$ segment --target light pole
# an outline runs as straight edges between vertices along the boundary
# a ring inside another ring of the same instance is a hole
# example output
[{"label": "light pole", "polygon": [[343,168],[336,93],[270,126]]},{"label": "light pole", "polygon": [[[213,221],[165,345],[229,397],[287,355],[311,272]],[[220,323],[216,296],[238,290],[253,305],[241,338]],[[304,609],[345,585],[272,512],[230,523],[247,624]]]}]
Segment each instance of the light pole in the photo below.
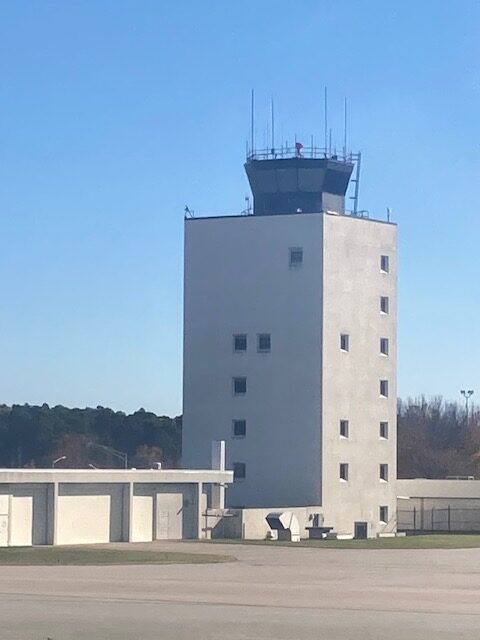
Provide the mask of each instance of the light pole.
[{"label": "light pole", "polygon": [[58,462],[68,459],[67,458],[67,457],[68,456],[64,455],[52,461],[52,467],[53,469]]},{"label": "light pole", "polygon": [[109,453],[114,456],[122,460],[125,469],[128,469],[128,454],[126,453],[104,445],[93,442],[87,443],[87,447],[93,447],[98,448]]},{"label": "light pole", "polygon": [[460,392],[463,397],[464,397],[465,401],[466,421],[466,426],[468,430],[469,422],[469,403],[470,397],[474,394],[474,390],[469,389],[471,390],[461,390]]}]

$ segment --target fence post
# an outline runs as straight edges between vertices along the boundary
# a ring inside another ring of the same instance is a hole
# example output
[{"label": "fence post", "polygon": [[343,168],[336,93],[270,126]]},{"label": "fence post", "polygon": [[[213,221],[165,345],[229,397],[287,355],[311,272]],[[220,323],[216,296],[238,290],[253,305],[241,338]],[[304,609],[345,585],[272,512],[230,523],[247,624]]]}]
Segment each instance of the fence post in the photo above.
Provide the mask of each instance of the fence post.
[{"label": "fence post", "polygon": [[416,508],[414,505],[413,510],[413,520],[414,532],[416,532]]},{"label": "fence post", "polygon": [[448,515],[448,531],[451,532],[451,507],[449,503],[448,505],[448,509],[447,513]]},{"label": "fence post", "polygon": [[434,531],[434,513],[435,509],[433,505],[432,504],[431,517],[431,531]]}]

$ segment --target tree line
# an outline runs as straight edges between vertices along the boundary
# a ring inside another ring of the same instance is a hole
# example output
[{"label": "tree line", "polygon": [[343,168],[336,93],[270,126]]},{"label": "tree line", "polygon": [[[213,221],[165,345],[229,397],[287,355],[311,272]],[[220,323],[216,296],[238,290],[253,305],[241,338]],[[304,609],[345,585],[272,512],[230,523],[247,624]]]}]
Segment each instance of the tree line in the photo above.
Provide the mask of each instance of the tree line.
[{"label": "tree line", "polygon": [[27,405],[0,406],[0,467],[51,467],[54,460],[65,457],[57,463],[58,467],[69,468],[87,468],[91,465],[100,468],[123,467],[124,456],[107,451],[112,448],[127,455],[128,466],[146,468],[160,461],[164,467],[179,467],[181,454],[181,417],[172,418],[153,414],[142,409],[130,414],[101,407],[80,409],[61,406],[50,407],[46,404],[35,406]]},{"label": "tree line", "polygon": [[453,402],[446,402],[440,397],[429,399],[422,397],[398,402],[397,438],[398,478],[422,477],[427,478],[444,478],[450,476],[471,476],[480,477],[480,411],[472,405],[467,412],[464,404]]},{"label": "tree line", "polygon": [[[66,457],[57,463],[57,467],[72,468],[102,467],[107,468],[123,466],[123,456],[107,451],[112,448],[127,455],[129,467],[148,468],[160,461],[163,467],[174,468],[181,465],[182,417],[159,416],[141,409],[131,414],[102,407],[79,409],[72,409],[61,406],[50,407],[44,403],[42,406],[20,405],[0,405],[0,467],[50,467],[55,459]],[[422,477],[435,478],[472,475],[480,478],[480,411],[470,408],[468,416],[462,404],[446,402],[440,398],[428,399],[421,397],[398,402],[398,478]]]}]

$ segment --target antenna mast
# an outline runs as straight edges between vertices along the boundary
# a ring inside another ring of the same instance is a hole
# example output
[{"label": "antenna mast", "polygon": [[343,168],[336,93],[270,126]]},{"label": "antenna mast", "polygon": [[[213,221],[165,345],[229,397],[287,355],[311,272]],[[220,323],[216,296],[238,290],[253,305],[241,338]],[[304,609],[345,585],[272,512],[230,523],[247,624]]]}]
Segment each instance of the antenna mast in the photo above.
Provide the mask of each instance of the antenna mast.
[{"label": "antenna mast", "polygon": [[252,87],[251,94],[251,151],[253,155],[254,149],[254,142],[255,144],[254,135],[254,90]]},{"label": "antenna mast", "polygon": [[275,133],[274,112],[274,102],[272,97],[271,104],[271,139],[272,143],[271,147],[272,157],[275,153]]},{"label": "antenna mast", "polygon": [[328,101],[327,86],[325,86],[324,91],[324,140],[325,156],[327,155],[328,143],[328,107],[327,105]]}]

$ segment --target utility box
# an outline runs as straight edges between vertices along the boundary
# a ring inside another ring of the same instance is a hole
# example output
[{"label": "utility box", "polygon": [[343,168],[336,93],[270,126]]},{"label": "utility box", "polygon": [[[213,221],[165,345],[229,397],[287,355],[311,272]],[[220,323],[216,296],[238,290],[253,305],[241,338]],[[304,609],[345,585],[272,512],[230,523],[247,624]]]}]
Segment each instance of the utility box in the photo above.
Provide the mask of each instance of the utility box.
[{"label": "utility box", "polygon": [[297,517],[291,512],[285,511],[287,512],[273,512],[267,515],[266,519],[271,529],[277,531],[278,539],[280,541],[300,542],[300,529]]}]

